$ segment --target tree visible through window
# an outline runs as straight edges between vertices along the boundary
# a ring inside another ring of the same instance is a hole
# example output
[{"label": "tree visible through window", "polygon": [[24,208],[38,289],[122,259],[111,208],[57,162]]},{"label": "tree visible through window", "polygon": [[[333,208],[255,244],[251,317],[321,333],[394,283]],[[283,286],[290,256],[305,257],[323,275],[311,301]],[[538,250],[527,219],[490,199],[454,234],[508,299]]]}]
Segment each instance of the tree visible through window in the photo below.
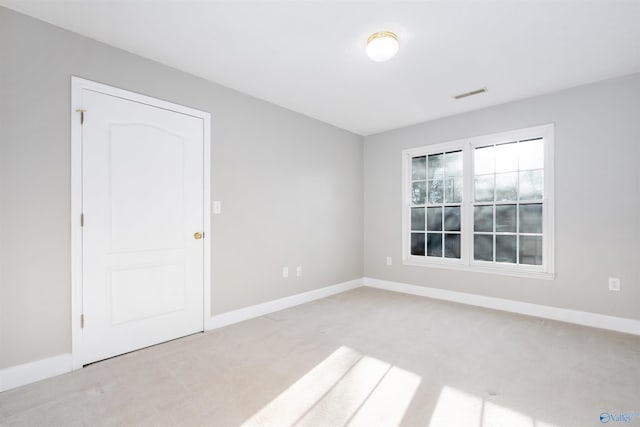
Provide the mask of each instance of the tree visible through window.
[{"label": "tree visible through window", "polygon": [[405,261],[428,265],[433,264],[552,273],[553,269],[553,226],[552,203],[552,159],[553,127],[549,125],[539,127],[407,150],[403,153],[405,184]]},{"label": "tree visible through window", "polygon": [[435,257],[460,258],[461,238],[461,226],[462,178],[462,150],[412,157],[411,254],[416,255],[425,255]]},{"label": "tree visible through window", "polygon": [[478,147],[473,150],[474,162],[474,241],[473,248],[474,260],[518,264],[542,265],[544,173],[544,140],[540,138],[518,141]]}]

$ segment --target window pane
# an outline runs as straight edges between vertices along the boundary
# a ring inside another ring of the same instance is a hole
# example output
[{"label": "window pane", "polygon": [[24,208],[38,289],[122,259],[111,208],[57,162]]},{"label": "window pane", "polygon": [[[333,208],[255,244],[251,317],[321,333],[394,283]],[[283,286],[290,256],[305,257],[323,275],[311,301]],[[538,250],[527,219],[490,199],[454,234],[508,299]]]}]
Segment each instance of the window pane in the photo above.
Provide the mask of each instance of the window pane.
[{"label": "window pane", "polygon": [[438,154],[434,155],[429,155],[428,158],[428,171],[427,169],[429,179],[441,179],[444,174],[444,167],[443,154]]},{"label": "window pane", "polygon": [[501,174],[496,174],[496,183],[495,181],[496,189],[496,201],[517,201],[517,173],[503,173]]},{"label": "window pane", "polygon": [[460,252],[461,254],[460,246],[461,248],[460,240],[461,236],[458,234],[445,234],[445,257],[450,258],[460,258]]},{"label": "window pane", "polygon": [[493,206],[474,206],[474,231],[479,232],[493,232]]},{"label": "window pane", "polygon": [[411,208],[411,230],[415,230],[424,231],[425,229],[425,208]]},{"label": "window pane", "polygon": [[439,207],[434,208],[427,208],[427,229],[430,231],[442,231],[442,209],[443,208]]},{"label": "window pane", "polygon": [[516,243],[516,239],[517,240],[515,235],[496,235],[496,262],[517,263]]},{"label": "window pane", "polygon": [[485,175],[481,176],[475,176],[475,201],[479,202],[490,201],[494,201],[494,175]]},{"label": "window pane", "polygon": [[519,173],[519,196],[520,200],[538,200],[542,199],[544,186],[543,170],[535,170],[533,171],[525,171]]},{"label": "window pane", "polygon": [[427,233],[427,256],[442,257],[442,233]]},{"label": "window pane", "polygon": [[542,233],[542,204],[524,204],[519,207],[520,212],[519,217],[519,224],[520,222],[519,231],[521,233]]},{"label": "window pane", "polygon": [[461,222],[460,218],[461,212],[461,207],[445,207],[444,216],[444,227],[445,231],[461,231]]},{"label": "window pane", "polygon": [[412,204],[424,204],[426,197],[426,182],[422,181],[423,182],[414,182],[412,185]]},{"label": "window pane", "polygon": [[448,177],[457,176],[462,176],[462,170],[463,164],[462,155],[462,151],[457,151],[455,152],[450,152],[445,154],[445,159],[446,165],[445,172]]},{"label": "window pane", "polygon": [[516,204],[513,205],[498,205],[495,212],[496,216],[495,223],[496,221],[496,232],[509,232],[516,233]]},{"label": "window pane", "polygon": [[518,170],[518,148],[517,143],[513,142],[512,143],[500,144],[495,147],[495,158],[496,156],[495,165],[496,173],[503,172],[510,172]]},{"label": "window pane", "polygon": [[426,156],[422,156],[420,157],[416,157],[412,158],[412,180],[422,180],[426,179]]},{"label": "window pane", "polygon": [[489,261],[493,261],[493,235],[474,235],[474,259],[477,260]]},{"label": "window pane", "polygon": [[533,140],[519,142],[519,170],[525,170],[540,169],[544,168],[544,143],[542,138]]},{"label": "window pane", "polygon": [[457,177],[451,178],[447,177],[445,183],[446,183],[445,194],[445,203],[458,203],[462,201],[462,190],[463,182],[461,177]]},{"label": "window pane", "polygon": [[425,233],[411,233],[411,255],[425,256]]},{"label": "window pane", "polygon": [[520,255],[520,264],[537,265],[542,265],[542,236],[520,236],[520,243],[519,247]]},{"label": "window pane", "polygon": [[428,182],[429,187],[428,192],[428,204],[436,204],[443,203],[443,180],[433,180]]},{"label": "window pane", "polygon": [[474,174],[477,175],[486,174],[490,174],[494,173],[494,149],[493,145],[488,147],[475,148],[474,153]]},{"label": "window pane", "polygon": [[[551,183],[545,175],[545,146],[543,138],[539,137],[529,140],[513,139],[482,139],[481,144],[494,144],[470,149],[455,148],[451,151],[432,152],[424,155],[418,154],[410,158],[411,162],[404,165],[412,170],[403,172],[409,181],[411,194],[409,219],[410,254],[416,256],[462,260],[462,222],[465,221],[465,231],[473,235],[472,247],[468,248],[465,242],[465,253],[472,251],[471,259],[479,262],[500,263],[503,269],[519,265],[542,265],[543,248],[542,243],[548,237],[543,229],[545,194],[545,183]],[[463,197],[467,198],[473,210],[462,209]],[[463,188],[470,183],[474,188]],[[468,256],[463,264],[469,264]]]}]

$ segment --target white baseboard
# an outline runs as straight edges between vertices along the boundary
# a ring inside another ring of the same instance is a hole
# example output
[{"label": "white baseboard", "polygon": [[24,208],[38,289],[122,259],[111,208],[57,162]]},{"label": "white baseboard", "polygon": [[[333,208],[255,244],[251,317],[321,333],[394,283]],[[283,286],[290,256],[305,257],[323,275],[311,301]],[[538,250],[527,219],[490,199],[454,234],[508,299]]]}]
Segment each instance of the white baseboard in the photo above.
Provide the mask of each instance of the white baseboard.
[{"label": "white baseboard", "polygon": [[72,371],[72,354],[62,354],[60,355],[0,370],[0,392],[31,383]]},{"label": "white baseboard", "polygon": [[[206,330],[210,330],[278,311],[363,286],[363,279],[359,278],[354,280],[326,287],[257,305],[241,309],[211,317],[206,323]],[[0,392],[73,371],[73,361],[72,354],[62,354],[60,355],[0,370]]]},{"label": "white baseboard", "polygon": [[640,320],[617,317],[581,311],[536,304],[485,296],[396,282],[364,277],[364,286],[426,297],[515,313],[603,329],[636,335],[640,335]]},{"label": "white baseboard", "polygon": [[295,295],[279,299],[212,316],[205,325],[206,331],[215,329],[268,314],[306,303],[357,288],[363,286],[363,278],[357,279]]},{"label": "white baseboard", "polygon": [[[636,335],[640,335],[640,320],[624,318],[504,299],[396,282],[365,277],[264,303],[213,316],[208,319],[205,330],[211,330],[254,318],[323,298],[363,286],[454,302],[565,322]],[[56,356],[0,370],[0,392],[72,371],[72,354],[62,354]]]}]

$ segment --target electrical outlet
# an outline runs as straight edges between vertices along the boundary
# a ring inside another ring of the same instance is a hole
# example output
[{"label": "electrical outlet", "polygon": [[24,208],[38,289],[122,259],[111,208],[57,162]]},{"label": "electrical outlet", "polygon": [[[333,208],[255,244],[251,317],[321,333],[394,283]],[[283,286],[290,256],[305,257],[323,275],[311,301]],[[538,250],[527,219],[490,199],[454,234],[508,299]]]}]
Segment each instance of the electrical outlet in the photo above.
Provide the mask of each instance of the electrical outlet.
[{"label": "electrical outlet", "polygon": [[288,278],[289,276],[289,271],[288,266],[284,266],[282,269],[282,277],[284,278]]},{"label": "electrical outlet", "polygon": [[302,266],[298,266],[296,269],[296,273],[297,277],[301,277],[303,273],[302,270]]},{"label": "electrical outlet", "polygon": [[608,282],[609,290],[612,291],[620,291],[621,289],[621,283],[619,278],[610,278],[612,277],[608,278]]},{"label": "electrical outlet", "polygon": [[386,259],[386,264],[387,266],[391,266],[392,264],[392,257],[387,256]]}]

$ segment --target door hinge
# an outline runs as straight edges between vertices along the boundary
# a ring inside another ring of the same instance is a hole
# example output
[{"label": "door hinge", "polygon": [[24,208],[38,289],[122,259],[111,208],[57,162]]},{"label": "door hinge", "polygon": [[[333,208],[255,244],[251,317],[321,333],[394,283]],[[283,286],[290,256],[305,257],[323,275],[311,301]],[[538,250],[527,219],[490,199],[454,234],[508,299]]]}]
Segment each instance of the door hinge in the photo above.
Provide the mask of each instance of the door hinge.
[{"label": "door hinge", "polygon": [[84,314],[81,314],[80,318],[81,328],[84,328]]},{"label": "door hinge", "polygon": [[81,213],[80,222],[81,227],[84,227],[84,215],[85,214]]},{"label": "door hinge", "polygon": [[81,126],[84,122],[84,113],[87,111],[83,109],[78,109],[75,111],[80,113],[80,120]]}]

